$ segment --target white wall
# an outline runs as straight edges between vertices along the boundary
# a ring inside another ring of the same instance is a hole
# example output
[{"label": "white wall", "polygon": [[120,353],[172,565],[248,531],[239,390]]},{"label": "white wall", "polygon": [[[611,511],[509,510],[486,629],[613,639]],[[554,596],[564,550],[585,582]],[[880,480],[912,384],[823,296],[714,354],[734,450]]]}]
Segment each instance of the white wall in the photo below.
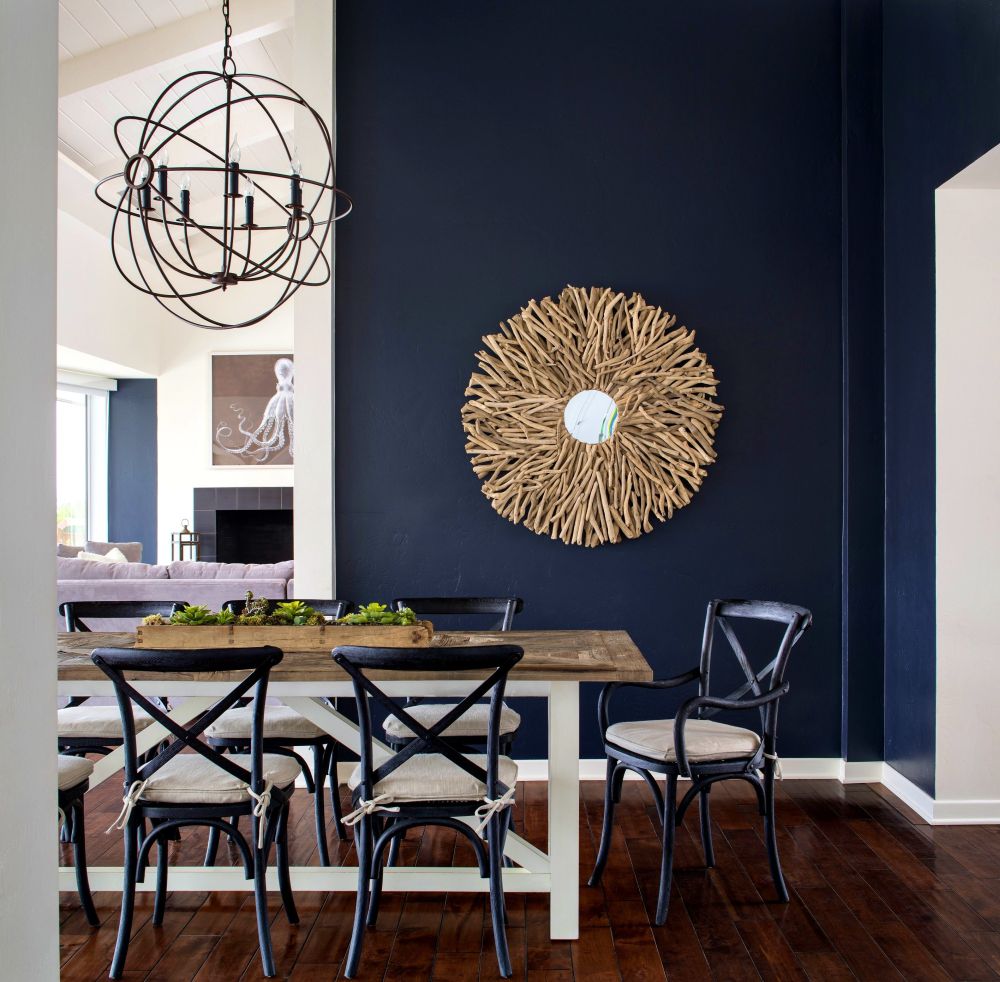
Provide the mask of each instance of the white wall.
[{"label": "white wall", "polygon": [[210,369],[212,352],[258,353],[294,351],[293,315],[289,303],[267,319],[251,327],[227,331],[211,331],[195,328],[173,318],[165,331],[157,386],[158,438],[158,562],[170,562],[170,534],[179,530],[182,519],[193,519],[192,492],[193,487],[294,486],[294,467],[250,467],[244,466],[214,467],[211,463],[212,430]]},{"label": "white wall", "polygon": [[0,417],[5,424],[8,467],[0,486],[0,512],[4,517],[4,550],[17,560],[0,563],[0,778],[0,977],[11,980],[57,980],[59,975],[58,942],[55,719],[56,671],[54,652],[55,561],[52,547],[55,510],[55,469],[56,175],[57,5],[29,0],[5,0],[0,5],[0,114],[7,136],[0,145],[0,208],[6,233],[0,237],[0,364],[5,371],[0,393]]},{"label": "white wall", "polygon": [[937,520],[937,650],[936,799],[954,818],[1000,818],[1000,720],[995,696],[1000,687],[1000,644],[997,633],[997,563],[1000,551],[1000,197],[1000,157],[995,151],[937,191],[937,370],[936,374]]},{"label": "white wall", "polygon": [[103,236],[68,212],[60,210],[58,214],[58,342],[62,346],[154,376],[160,367],[161,330],[168,316],[153,299],[142,294],[124,281],[113,264],[107,235]]},{"label": "white wall", "polygon": [[[296,353],[296,437],[298,481],[296,490],[294,523],[295,529],[296,591],[299,596],[336,597],[334,547],[334,407],[332,390],[333,368],[333,306],[331,286],[300,289],[293,299]],[[334,131],[334,69],[333,54],[334,6],[327,0],[295,0],[294,13],[295,87]],[[325,167],[326,147],[318,129],[305,111],[296,110],[296,141],[303,164],[317,170]],[[327,241],[326,254],[332,265],[333,241]]]}]

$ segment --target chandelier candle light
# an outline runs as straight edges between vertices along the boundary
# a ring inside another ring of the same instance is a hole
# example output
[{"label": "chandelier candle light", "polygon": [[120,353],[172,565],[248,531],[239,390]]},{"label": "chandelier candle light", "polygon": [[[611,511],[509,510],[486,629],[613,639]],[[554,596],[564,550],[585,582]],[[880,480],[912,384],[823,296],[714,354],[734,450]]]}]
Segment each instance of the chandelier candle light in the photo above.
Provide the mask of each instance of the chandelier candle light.
[{"label": "chandelier candle light", "polygon": [[[230,38],[229,1],[222,4],[225,27],[221,71],[200,70],[187,73],[168,85],[154,102],[147,117],[124,115],[115,123],[115,138],[125,159],[122,170],[97,184],[96,197],[114,211],[111,233],[112,259],[124,279],[186,323],[211,330],[250,326],[269,316],[302,286],[321,286],[330,281],[331,271],[324,249],[333,223],[351,212],[351,199],[336,186],[331,135],[326,123],[301,95],[282,82],[258,74],[237,74]],[[318,128],[325,151],[321,177],[305,177],[297,148],[286,139],[294,110],[299,110],[299,124]],[[237,121],[241,132],[251,135],[260,166],[241,166],[243,152],[237,134]],[[225,292],[240,286],[239,316],[223,299]],[[243,222],[237,220],[238,199],[243,198]]]}]

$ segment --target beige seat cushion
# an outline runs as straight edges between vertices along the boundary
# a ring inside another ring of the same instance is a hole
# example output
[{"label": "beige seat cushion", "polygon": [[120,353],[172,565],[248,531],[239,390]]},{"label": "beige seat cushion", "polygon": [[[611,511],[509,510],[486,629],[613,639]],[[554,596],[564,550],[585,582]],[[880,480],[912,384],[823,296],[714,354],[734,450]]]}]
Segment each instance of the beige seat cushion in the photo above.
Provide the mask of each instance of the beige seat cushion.
[{"label": "beige seat cushion", "polygon": [[94,763],[89,759],[67,755],[58,755],[58,790],[63,791],[76,786],[88,779],[94,768]]},{"label": "beige seat cushion", "polygon": [[[483,799],[486,791],[485,785],[442,755],[436,754],[418,754],[408,760],[383,780],[376,784],[373,795],[390,795],[396,802],[437,801],[470,801]],[[514,760],[502,755],[499,759],[499,780],[508,787],[513,787],[517,781],[518,766]],[[348,787],[353,791],[361,782],[361,768],[359,764],[349,778]],[[468,755],[471,761],[485,769],[486,755]]]},{"label": "beige seat cushion", "polygon": [[[689,762],[706,762],[720,760],[752,758],[760,746],[760,737],[751,730],[719,722],[689,718],[685,725],[685,747]],[[606,741],[625,750],[648,758],[670,762],[676,762],[673,742],[674,719],[614,723],[606,732]]]},{"label": "beige seat cushion", "polygon": [[[122,725],[118,706],[84,705],[59,709],[57,714],[58,737],[63,738],[75,738],[122,739]],[[145,711],[135,708],[134,712],[135,728],[137,732],[143,730],[154,721]]]},{"label": "beige seat cushion", "polygon": [[[200,754],[184,753],[173,758],[151,776],[140,797],[141,801],[156,802],[212,804],[242,803],[249,800],[246,783],[222,769]],[[300,766],[294,759],[276,754],[264,754],[263,759],[264,781],[282,789],[293,784],[300,772]],[[239,766],[250,769],[250,755],[237,753],[229,758]]]},{"label": "beige seat cushion", "polygon": [[[265,706],[262,734],[264,738],[293,740],[298,739],[311,740],[325,735],[325,731],[290,708],[282,705]],[[252,726],[253,706],[230,709],[205,730],[208,737],[222,739],[250,739]]]},{"label": "beige seat cushion", "polygon": [[[485,740],[488,735],[489,705],[485,703],[476,703],[464,714],[447,728],[443,735],[447,737],[478,737]],[[406,708],[407,712],[418,722],[429,728],[454,707],[446,704],[417,704]],[[395,716],[388,716],[384,724],[384,731],[389,738],[406,739],[414,737],[413,731]],[[514,733],[520,725],[521,719],[518,713],[504,704],[501,711],[500,734],[505,735]]]}]

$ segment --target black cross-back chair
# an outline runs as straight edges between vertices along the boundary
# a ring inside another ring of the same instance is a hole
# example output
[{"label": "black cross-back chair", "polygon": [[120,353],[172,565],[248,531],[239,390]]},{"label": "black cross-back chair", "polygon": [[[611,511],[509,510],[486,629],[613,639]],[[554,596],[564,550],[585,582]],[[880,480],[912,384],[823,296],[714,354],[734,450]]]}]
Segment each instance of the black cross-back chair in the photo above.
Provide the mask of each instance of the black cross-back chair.
[{"label": "black cross-back chair", "polygon": [[72,845],[74,866],[80,903],[89,924],[95,927],[101,924],[93,902],[89,883],[85,844],[84,796],[89,787],[89,779],[94,767],[93,762],[83,757],[59,754],[57,775],[58,787],[58,806],[65,840]]},{"label": "black cross-back chair", "polygon": [[[708,606],[699,665],[681,675],[661,681],[610,683],[603,688],[598,705],[598,719],[607,758],[604,818],[597,860],[588,885],[599,885],[609,853],[615,804],[620,801],[622,782],[628,769],[637,772],[651,789],[662,825],[662,856],[655,924],[664,925],[668,910],[676,826],[680,824],[689,806],[698,798],[702,841],[708,868],[715,864],[711,833],[709,794],[714,782],[732,779],[745,780],[754,787],[765,826],[765,836],[772,877],[781,902],[788,902],[788,892],[781,869],[776,840],[774,782],[778,769],[776,734],[779,701],[790,688],[784,677],[791,650],[812,623],[812,613],[801,607],[771,601],[713,600]],[[615,692],[626,687],[666,690],[697,681],[699,693],[682,703],[673,719],[608,724],[609,701]],[[755,673],[731,622],[740,619],[769,622],[786,625],[776,654],[768,664]],[[747,680],[725,698],[709,695],[713,645],[717,626],[725,636]],[[754,710],[759,709],[762,735],[741,727],[709,721],[718,712]],[[691,786],[677,804],[677,778],[691,778]],[[665,794],[661,794],[654,775],[665,777]]]},{"label": "black cross-back chair", "polygon": [[[59,753],[79,756],[90,754],[106,755],[122,744],[121,724],[117,707],[86,705],[89,697],[72,697],[57,713],[57,740]],[[59,604],[58,612],[64,619],[66,632],[92,632],[87,621],[103,619],[137,621],[151,614],[159,614],[167,619],[187,604],[182,601],[69,601]],[[141,715],[137,720],[137,728],[141,729],[150,721]],[[166,700],[161,697],[161,703],[166,705]]]},{"label": "black cross-back chair", "polygon": [[[489,878],[492,922],[500,975],[509,978],[512,969],[506,935],[502,874],[504,845],[517,774],[517,763],[500,754],[499,726],[504,689],[509,672],[524,654],[515,644],[471,647],[412,649],[339,647],[331,654],[353,681],[359,721],[360,763],[349,780],[355,810],[344,821],[354,825],[359,874],[356,908],[351,941],[344,972],[351,979],[358,969],[366,926],[375,925],[382,885],[382,857],[389,844],[414,826],[440,825],[464,834],[475,850],[481,876]],[[490,674],[429,728],[410,716],[409,707],[384,693],[367,673],[394,670],[430,675],[472,671]],[[485,755],[469,758],[440,735],[475,702],[489,695],[489,730]],[[395,753],[374,752],[371,702],[397,716],[413,729],[415,737]],[[479,817],[486,845],[463,817]]]},{"label": "black cross-back chair", "polygon": [[[286,706],[267,706],[265,710],[263,724],[264,752],[292,756],[300,765],[308,793],[314,795],[314,815],[318,857],[321,865],[330,866],[330,860],[326,832],[324,785],[329,777],[329,790],[335,828],[340,839],[346,840],[346,831],[343,825],[337,771],[339,760],[338,743],[332,736]],[[241,706],[223,715],[205,734],[210,745],[236,752],[245,752],[249,739],[251,711]],[[306,604],[324,615],[335,619],[343,616],[350,608],[350,602],[339,600],[304,600]],[[206,866],[215,864],[219,844],[219,829],[210,829],[205,859]],[[222,607],[240,616],[247,604],[244,599],[228,601]],[[294,748],[309,745],[313,750],[313,763],[311,768]]]},{"label": "black cross-back chair", "polygon": [[[119,931],[109,977],[119,979],[124,969],[131,933],[137,875],[141,877],[152,845],[157,844],[156,884],[152,924],[162,924],[166,901],[168,861],[167,838],[172,831],[188,825],[215,828],[230,836],[240,852],[246,877],[254,880],[258,932],[264,976],[275,975],[266,894],[266,872],[270,845],[274,842],[279,888],[288,922],[298,923],[288,868],[288,806],[300,768],[288,757],[263,754],[262,735],[263,712],[270,669],[284,657],[280,649],[268,646],[255,648],[169,650],[95,649],[91,658],[114,684],[123,726],[125,756],[124,807],[113,827],[123,828],[125,863]],[[138,692],[125,676],[129,673],[248,673],[209,710],[185,726],[179,725],[156,703]],[[255,708],[249,756],[226,756],[199,739],[207,727],[253,689]],[[133,704],[144,710],[176,738],[144,763],[137,755]],[[250,815],[253,839],[248,843],[230,817]],[[148,835],[143,833],[147,818],[153,827]],[[185,747],[195,753],[181,754]]]},{"label": "black cross-back chair", "polygon": [[[491,622],[482,629],[504,632],[512,630],[515,615],[523,611],[523,599],[514,597],[422,597],[418,598],[397,598],[392,601],[392,608],[396,611],[408,606],[420,617],[448,616],[489,618]],[[472,707],[462,720],[457,721],[445,738],[464,752],[474,752],[474,748],[483,744],[487,736],[487,716],[484,705]],[[505,703],[501,712],[500,754],[509,755],[520,725],[520,715]],[[410,699],[411,715],[425,726],[430,726],[452,707],[450,703],[424,702],[418,699]],[[414,735],[396,716],[389,716],[384,723],[386,743],[395,748],[402,748]]]}]

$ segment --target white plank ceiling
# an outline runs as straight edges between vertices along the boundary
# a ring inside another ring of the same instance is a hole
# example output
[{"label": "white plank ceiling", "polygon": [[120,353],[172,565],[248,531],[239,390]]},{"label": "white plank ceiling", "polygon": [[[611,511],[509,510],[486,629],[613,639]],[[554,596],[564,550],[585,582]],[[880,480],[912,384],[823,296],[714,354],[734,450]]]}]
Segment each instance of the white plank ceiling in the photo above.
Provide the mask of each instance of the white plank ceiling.
[{"label": "white plank ceiling", "polygon": [[[123,115],[146,116],[156,98],[169,83],[186,72],[221,69],[222,19],[219,15],[220,50],[112,80],[105,84],[69,94],[60,99],[58,131],[60,152],[97,178],[121,171],[123,156],[114,138],[114,122]],[[221,6],[221,0],[59,0],[59,58],[64,63]],[[293,50],[291,30],[285,29],[249,41],[233,48],[238,70],[290,81],[293,73]],[[237,109],[233,118],[242,153],[241,168],[287,171],[287,159],[276,136],[259,114]],[[193,114],[210,108],[221,98],[223,88],[219,85],[194,96],[176,111],[176,120],[189,121]],[[222,153],[220,129],[207,120],[191,131],[191,135]],[[172,151],[170,166],[205,164],[205,155],[193,148]],[[280,103],[272,107],[281,132],[291,134],[293,113],[287,104]],[[218,195],[218,188],[198,179],[192,179],[192,203]],[[239,28],[239,0],[235,1],[232,12],[234,31]]]}]

